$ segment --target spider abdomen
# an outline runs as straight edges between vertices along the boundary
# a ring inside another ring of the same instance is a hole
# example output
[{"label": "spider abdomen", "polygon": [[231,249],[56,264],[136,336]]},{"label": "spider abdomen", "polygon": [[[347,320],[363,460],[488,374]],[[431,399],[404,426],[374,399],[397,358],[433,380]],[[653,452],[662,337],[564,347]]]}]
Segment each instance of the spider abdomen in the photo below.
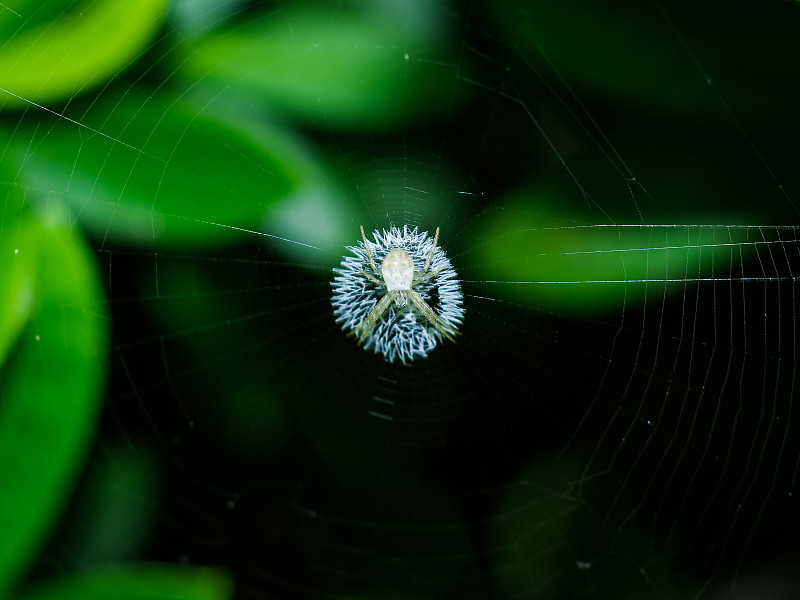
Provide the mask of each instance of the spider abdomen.
[{"label": "spider abdomen", "polygon": [[414,264],[412,259],[406,251],[400,248],[395,248],[388,252],[383,261],[381,267],[381,273],[388,292],[399,290],[411,290],[414,274]]}]

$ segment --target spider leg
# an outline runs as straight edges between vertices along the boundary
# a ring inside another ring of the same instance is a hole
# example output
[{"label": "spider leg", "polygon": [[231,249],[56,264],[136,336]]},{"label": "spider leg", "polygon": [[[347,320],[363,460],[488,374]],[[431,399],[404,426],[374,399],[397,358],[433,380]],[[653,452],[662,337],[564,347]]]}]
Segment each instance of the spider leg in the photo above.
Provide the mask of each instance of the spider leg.
[{"label": "spider leg", "polygon": [[428,271],[438,242],[439,230],[438,226],[435,233],[433,245],[429,253],[422,271],[423,273]]},{"label": "spider leg", "polygon": [[359,272],[371,281],[376,285],[378,286],[385,287],[385,283],[370,273],[367,272],[362,269]]},{"label": "spider leg", "polygon": [[359,325],[355,327],[353,331],[358,337],[358,345],[360,346],[375,326],[381,319],[392,303],[392,294],[386,294],[376,305]]},{"label": "spider leg", "polygon": [[425,282],[437,275],[446,268],[446,265],[434,271],[430,271],[426,273],[424,271],[420,271],[413,281],[411,286],[415,286]]},{"label": "spider leg", "polygon": [[454,335],[460,335],[460,332],[455,330],[438,316],[419,294],[413,290],[407,292],[409,298],[413,304],[432,325],[444,336],[451,341],[456,342]]},{"label": "spider leg", "polygon": [[360,227],[363,241],[370,263],[372,269],[375,274],[379,274],[381,273],[378,269],[374,261],[371,250],[366,238],[363,226]]},{"label": "spider leg", "polygon": [[445,265],[434,271],[429,271],[430,267],[438,241],[439,234],[439,230],[438,226],[434,237],[434,241],[431,249],[429,252],[425,263],[423,269],[416,274],[413,280],[412,286],[428,281],[430,279],[446,268]]}]

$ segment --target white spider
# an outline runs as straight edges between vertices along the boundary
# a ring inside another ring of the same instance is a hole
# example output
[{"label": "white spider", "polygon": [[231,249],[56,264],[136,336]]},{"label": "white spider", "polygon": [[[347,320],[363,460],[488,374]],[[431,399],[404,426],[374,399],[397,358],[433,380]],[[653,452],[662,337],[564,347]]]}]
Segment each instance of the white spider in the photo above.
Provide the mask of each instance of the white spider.
[{"label": "white spider", "polygon": [[[359,245],[347,247],[353,254],[343,256],[341,264],[333,269],[334,279],[331,283],[333,293],[331,301],[336,321],[349,336],[358,335],[359,346],[384,356],[389,363],[399,360],[405,364],[426,356],[444,339],[453,339],[464,317],[463,296],[456,271],[435,238],[406,225],[401,228],[394,226],[387,230],[373,232],[374,241],[367,241],[364,231]],[[410,298],[410,290],[421,298],[422,305]],[[404,267],[400,264],[392,265],[396,258],[405,256]],[[392,279],[398,269],[406,272],[398,279]],[[394,288],[390,293],[388,280]],[[385,299],[391,293],[395,298]],[[390,253],[393,259],[387,261]],[[408,264],[408,257],[414,265]]]},{"label": "white spider", "polygon": [[422,270],[415,273],[413,259],[403,248],[395,248],[389,251],[384,258],[380,270],[376,266],[369,243],[366,238],[363,226],[361,226],[361,233],[372,273],[362,268],[359,272],[378,286],[385,288],[386,293],[359,325],[354,328],[353,333],[357,335],[360,346],[393,303],[398,307],[404,307],[411,303],[431,325],[445,337],[453,342],[460,333],[439,317],[414,288],[430,280],[446,267],[441,267],[431,272],[430,267],[438,241],[439,227],[436,231],[433,243]]}]

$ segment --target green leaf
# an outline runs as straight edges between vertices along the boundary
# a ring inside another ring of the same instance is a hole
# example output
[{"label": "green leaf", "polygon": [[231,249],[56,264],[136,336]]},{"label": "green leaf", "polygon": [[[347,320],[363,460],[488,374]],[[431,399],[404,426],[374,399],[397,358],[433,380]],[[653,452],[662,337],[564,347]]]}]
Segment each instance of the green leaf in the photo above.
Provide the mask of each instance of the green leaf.
[{"label": "green leaf", "polygon": [[0,161],[0,182],[4,182],[0,190],[0,197],[5,208],[4,217],[0,222],[0,366],[3,363],[12,345],[30,317],[33,310],[34,289],[37,267],[34,254],[21,253],[17,243],[19,234],[20,212],[23,202],[23,193],[20,187],[8,182],[13,182],[13,172],[7,161]]},{"label": "green leaf", "polygon": [[13,243],[9,244],[14,238],[8,238],[0,247],[2,254],[0,258],[0,365],[3,362],[10,348],[30,317],[34,307],[34,286],[36,275],[36,266],[35,257],[29,254],[19,255],[19,248],[15,248]]},{"label": "green leaf", "polygon": [[180,30],[183,35],[194,35],[217,28],[226,20],[241,12],[249,0],[229,0],[222,2],[215,0],[173,0],[170,5],[170,20],[176,29]]},{"label": "green leaf", "polygon": [[[683,597],[677,593],[656,594],[656,590],[676,590],[676,577],[661,548],[646,536],[646,527],[634,507],[622,523],[615,527],[609,525],[604,499],[587,483],[584,458],[566,455],[557,460],[547,456],[539,457],[526,466],[517,482],[511,485],[490,523],[488,534],[492,547],[499,549],[490,557],[495,563],[496,582],[503,597],[530,596],[541,598],[572,598],[584,595],[588,580],[592,588],[591,597],[630,600],[661,597],[670,598]],[[605,489],[616,489],[617,480],[607,473],[593,477],[605,483]],[[625,504],[626,498],[620,492],[619,503]]]},{"label": "green leaf", "polygon": [[[678,292],[693,282],[716,278],[730,280],[732,265],[741,264],[742,257],[752,251],[753,243],[763,239],[748,239],[754,232],[746,228],[715,226],[668,224],[582,225],[565,221],[545,212],[545,204],[523,194],[504,209],[485,213],[473,237],[478,243],[464,256],[464,261],[476,266],[462,276],[491,287],[491,295],[558,313],[573,314],[595,314],[641,304],[651,299],[662,298],[665,292]],[[536,213],[517,209],[538,206],[543,209]]]},{"label": "green leaf", "polygon": [[118,439],[109,443],[104,440],[102,457],[92,462],[92,469],[82,478],[78,496],[70,505],[69,521],[59,529],[59,541],[70,548],[70,560],[66,567],[78,564],[81,570],[115,563],[141,555],[141,550],[150,532],[159,494],[157,482],[159,471],[155,455],[146,444],[137,442],[134,447]]},{"label": "green leaf", "polygon": [[441,41],[442,33],[429,9],[415,2],[410,5],[420,14],[409,16],[411,9],[403,8],[401,14],[382,14],[366,11],[356,14],[345,11],[294,9],[270,14],[259,20],[223,30],[179,45],[174,56],[179,75],[190,81],[213,81],[222,91],[250,97],[268,108],[279,108],[296,116],[317,122],[321,126],[368,128],[405,122],[409,113],[430,114],[436,106],[444,106],[452,96],[445,91],[456,74],[425,62],[418,49],[436,47]]},{"label": "green leaf", "polygon": [[25,30],[50,21],[77,4],[81,0],[49,0],[45,2],[38,0],[4,0],[0,5],[0,33],[1,39],[6,39]]},{"label": "green leaf", "polygon": [[[21,30],[4,43],[0,57],[0,108],[27,108],[32,104],[50,104],[72,98],[77,93],[83,92],[110,79],[135,60],[163,22],[166,10],[166,0],[141,0],[134,2],[123,0],[105,0],[101,2],[84,2],[60,14],[51,21]],[[33,8],[25,7],[26,12]]]},{"label": "green leaf", "polygon": [[165,565],[150,563],[134,563],[105,568],[68,576],[36,587],[23,596],[21,600],[223,600],[232,596],[232,585],[227,577],[215,570],[188,566]]},{"label": "green leaf", "polygon": [[489,5],[511,39],[520,40],[519,51],[528,64],[547,73],[553,69],[573,88],[586,90],[615,104],[622,104],[634,111],[652,110],[681,119],[691,116],[729,121],[732,113],[738,117],[780,119],[797,107],[796,66],[800,57],[800,48],[796,43],[800,17],[796,2],[749,3],[705,2],[670,3],[662,8],[657,4],[626,0],[599,3],[592,0],[564,0],[557,2],[531,2],[527,0],[501,0]]},{"label": "green leaf", "polygon": [[52,214],[42,223],[27,212],[14,220],[18,226],[14,231],[4,230],[0,240],[0,274],[12,273],[15,281],[24,280],[25,311],[17,312],[12,326],[17,341],[0,368],[0,550],[0,596],[5,597],[7,590],[33,561],[59,513],[84,454],[93,429],[98,408],[98,394],[105,378],[108,324],[101,292],[91,255],[84,249],[76,233],[69,233],[62,220]]},{"label": "green leaf", "polygon": [[[295,136],[254,118],[214,105],[215,112],[202,112],[193,102],[129,91],[122,96],[107,94],[88,107],[81,107],[80,125],[52,115],[39,114],[20,125],[12,138],[14,157],[20,167],[19,178],[30,188],[48,191],[47,203],[61,202],[67,210],[104,243],[107,239],[142,244],[207,246],[239,240],[293,238],[279,243],[284,248],[313,246],[316,253],[338,246],[345,229],[341,208],[326,186],[324,172],[314,160],[313,155]],[[302,206],[301,215],[292,218],[295,206]]]}]

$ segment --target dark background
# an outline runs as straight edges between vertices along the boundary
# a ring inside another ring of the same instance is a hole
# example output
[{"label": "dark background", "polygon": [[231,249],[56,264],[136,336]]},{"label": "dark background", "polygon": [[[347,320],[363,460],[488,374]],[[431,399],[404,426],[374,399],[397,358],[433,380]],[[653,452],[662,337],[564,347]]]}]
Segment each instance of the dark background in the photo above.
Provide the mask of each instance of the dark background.
[{"label": "dark background", "polygon": [[[790,598],[799,588],[792,578],[800,520],[794,492],[800,448],[796,419],[797,123],[797,2],[508,2],[485,3],[232,3],[214,13],[171,10],[130,62],[118,65],[104,82],[47,102],[53,112],[32,105],[4,108],[6,187],[24,191],[26,207],[69,206],[70,233],[96,267],[110,334],[99,361],[107,365],[98,424],[59,523],[27,579],[32,584],[126,559],[224,567],[242,598]],[[441,230],[440,243],[463,280],[466,314],[460,338],[410,365],[390,364],[360,348],[335,324],[330,303],[332,271],[360,231],[406,224]],[[363,35],[349,45],[336,35],[352,20]]]}]

